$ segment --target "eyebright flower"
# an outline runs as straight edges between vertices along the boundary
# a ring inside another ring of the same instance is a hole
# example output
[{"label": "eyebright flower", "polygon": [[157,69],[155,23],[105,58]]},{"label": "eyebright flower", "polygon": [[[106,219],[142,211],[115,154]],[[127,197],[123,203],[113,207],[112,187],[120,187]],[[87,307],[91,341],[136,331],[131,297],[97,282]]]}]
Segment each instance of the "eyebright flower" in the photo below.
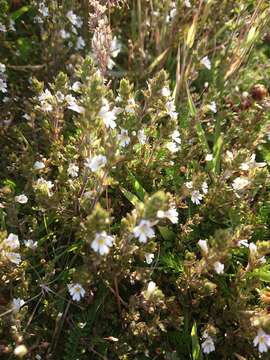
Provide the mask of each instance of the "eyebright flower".
[{"label": "eyebright flower", "polygon": [[195,191],[192,191],[191,196],[191,201],[197,205],[199,205],[202,199],[203,199],[203,195],[197,190],[193,190]]},{"label": "eyebright flower", "polygon": [[91,248],[95,251],[100,253],[100,255],[104,255],[109,253],[109,248],[113,245],[114,239],[114,237],[109,235],[104,231],[100,232],[102,233],[97,233],[95,237],[95,238],[91,244]]},{"label": "eyebright flower", "polygon": [[15,201],[21,204],[24,204],[28,202],[28,197],[26,195],[22,194],[21,195],[15,196]]},{"label": "eyebright flower", "polygon": [[205,182],[203,182],[201,187],[204,194],[207,194],[208,192],[208,184]]},{"label": "eyebright flower", "polygon": [[80,114],[83,114],[85,111],[84,107],[83,107],[79,105],[78,104],[76,98],[71,95],[67,95],[65,98],[66,102],[67,100],[68,105],[68,109],[69,109]]},{"label": "eyebright flower", "polygon": [[218,274],[223,274],[224,272],[224,264],[220,263],[222,262],[217,261],[213,264],[215,272]]},{"label": "eyebright flower", "polygon": [[209,162],[213,160],[213,154],[209,153],[211,154],[207,154],[205,158],[205,161]]},{"label": "eyebright flower", "polygon": [[255,159],[256,155],[254,154],[253,153],[248,161],[241,164],[240,167],[241,170],[245,171],[259,167],[257,168],[260,168],[264,167],[268,164],[264,162],[261,162],[257,163]]},{"label": "eyebright flower", "polygon": [[232,186],[233,188],[236,192],[241,191],[250,184],[250,182],[247,178],[243,177],[238,177],[233,181]]},{"label": "eyebright flower", "polygon": [[34,169],[36,170],[40,170],[44,168],[45,168],[45,166],[44,162],[40,161],[36,161],[33,166]]},{"label": "eyebright flower", "polygon": [[167,101],[166,105],[166,109],[168,114],[172,119],[176,120],[178,116],[178,112],[177,114],[175,106],[174,103],[174,101],[172,100],[168,101]]},{"label": "eyebright flower", "polygon": [[8,237],[4,241],[4,245],[10,248],[11,249],[16,249],[20,247],[20,243],[17,235],[12,233],[10,233]]},{"label": "eyebright flower", "polygon": [[144,293],[146,299],[149,300],[149,299],[153,293],[154,293],[157,288],[156,283],[152,281],[151,280],[148,284],[146,291]]},{"label": "eyebright flower", "polygon": [[22,299],[18,298],[14,298],[12,301],[11,307],[13,312],[15,313],[19,312],[20,308],[25,304],[25,301]]},{"label": "eyebright flower", "polygon": [[241,239],[243,240],[239,240],[237,243],[238,247],[239,246],[249,247],[249,244],[247,239]]},{"label": "eyebright flower", "polygon": [[114,129],[116,126],[116,121],[115,123],[116,117],[120,110],[117,108],[112,109],[114,110],[110,110],[109,104],[107,100],[105,99],[103,102],[104,105],[101,108],[98,114],[98,115],[103,121],[106,127],[109,128]]},{"label": "eyebright flower", "polygon": [[166,148],[172,153],[175,153],[179,151],[179,149],[178,145],[174,142],[169,142],[166,144]]},{"label": "eyebright flower", "polygon": [[144,129],[142,129],[138,131],[137,136],[140,143],[140,144],[144,145],[142,144],[146,144],[147,140],[147,137],[144,132]]},{"label": "eyebright flower", "polygon": [[152,253],[146,253],[145,256],[145,260],[147,264],[151,264],[152,263],[154,258],[154,254]]},{"label": "eyebright flower", "polygon": [[180,132],[177,130],[175,130],[171,135],[172,140],[176,142],[176,143],[180,145],[181,143]]},{"label": "eyebright flower", "polygon": [[66,16],[68,19],[72,24],[73,25],[78,28],[82,28],[81,27],[83,23],[82,19],[78,16],[71,10],[67,12]]},{"label": "eyebright flower", "polygon": [[122,147],[126,147],[130,142],[130,137],[128,135],[128,130],[124,129],[121,129],[121,133],[120,134],[119,133],[117,139],[118,137],[119,145]]},{"label": "eyebright flower", "polygon": [[5,93],[7,92],[7,83],[5,79],[2,79],[0,76],[0,92]]},{"label": "eyebright flower", "polygon": [[152,228],[151,222],[148,220],[141,220],[139,224],[133,230],[133,232],[136,238],[138,238],[139,242],[144,243],[146,243],[148,238],[153,238],[155,235],[155,233],[153,229]]},{"label": "eyebright flower", "polygon": [[97,155],[97,156],[87,158],[85,164],[85,166],[91,170],[92,172],[96,172],[100,170],[101,168],[105,166],[107,162],[107,158],[105,156],[101,155]]},{"label": "eyebright flower", "polygon": [[38,245],[37,241],[33,241],[32,239],[27,239],[29,240],[24,240],[24,245],[28,248],[32,249],[32,250],[36,249]]},{"label": "eyebright flower", "polygon": [[202,58],[200,62],[203,66],[204,65],[209,71],[211,68],[211,63],[208,57],[209,56],[206,56]]},{"label": "eyebright flower", "polygon": [[85,289],[78,283],[70,283],[72,284],[68,284],[68,289],[73,301],[80,301],[85,295]]},{"label": "eyebright flower", "polygon": [[171,96],[171,92],[169,88],[167,87],[163,87],[161,90],[161,95],[165,97],[170,97]]},{"label": "eyebright flower", "polygon": [[208,245],[206,240],[200,240],[198,241],[198,245],[201,249],[202,251],[206,256],[208,253]]},{"label": "eyebright flower", "polygon": [[256,336],[253,341],[254,347],[258,346],[258,349],[260,353],[267,352],[270,347],[270,335],[266,334],[262,329],[259,329]]},{"label": "eyebright flower", "polygon": [[77,41],[75,47],[76,50],[80,50],[84,49],[84,48],[86,44],[85,45],[85,41],[80,35],[77,39]]},{"label": "eyebright flower", "polygon": [[178,223],[178,214],[176,208],[173,207],[166,211],[159,210],[157,213],[157,217],[160,218],[167,218],[174,224]]},{"label": "eyebright flower", "polygon": [[135,112],[135,108],[136,104],[134,98],[130,98],[129,100],[128,98],[128,102],[126,106],[125,107],[125,111],[130,114],[134,114]]},{"label": "eyebright flower", "polygon": [[70,163],[67,170],[68,175],[74,178],[78,176],[79,167],[75,164],[74,163]]},{"label": "eyebright flower", "polygon": [[186,181],[185,185],[188,189],[192,189],[193,187],[193,182],[191,181],[187,182]]},{"label": "eyebright flower", "polygon": [[202,344],[202,349],[203,353],[208,354],[214,351],[215,351],[215,347],[213,339],[209,334],[205,331],[203,335],[204,340],[205,339]]},{"label": "eyebright flower", "polygon": [[217,113],[217,106],[215,102],[216,101],[212,101],[208,106],[208,109],[212,111],[213,113]]},{"label": "eyebright flower", "polygon": [[46,193],[50,198],[52,195],[50,191],[54,186],[54,185],[49,179],[48,181],[41,177],[36,182],[36,186],[42,191]]},{"label": "eyebright flower", "polygon": [[9,261],[17,265],[19,265],[21,261],[21,255],[19,253],[11,252],[5,252],[4,254]]}]

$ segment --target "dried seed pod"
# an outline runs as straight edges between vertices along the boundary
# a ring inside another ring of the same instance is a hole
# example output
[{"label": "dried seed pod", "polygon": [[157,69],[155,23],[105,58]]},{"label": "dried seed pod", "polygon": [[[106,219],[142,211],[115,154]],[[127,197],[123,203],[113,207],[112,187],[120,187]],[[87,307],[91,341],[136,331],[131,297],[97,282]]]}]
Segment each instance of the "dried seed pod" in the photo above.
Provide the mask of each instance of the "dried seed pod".
[{"label": "dried seed pod", "polygon": [[251,90],[251,94],[254,100],[259,101],[263,100],[268,94],[267,88],[264,85],[260,84],[255,84]]}]

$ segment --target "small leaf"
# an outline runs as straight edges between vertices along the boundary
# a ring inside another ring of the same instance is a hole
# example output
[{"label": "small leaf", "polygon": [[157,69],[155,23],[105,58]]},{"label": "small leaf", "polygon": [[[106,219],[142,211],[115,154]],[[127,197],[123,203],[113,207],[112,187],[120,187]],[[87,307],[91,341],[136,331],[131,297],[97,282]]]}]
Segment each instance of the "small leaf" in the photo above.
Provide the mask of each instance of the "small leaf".
[{"label": "small leaf", "polygon": [[200,360],[201,358],[201,354],[199,341],[197,333],[197,329],[196,322],[194,322],[191,332],[192,346],[192,359],[195,360]]},{"label": "small leaf", "polygon": [[20,18],[20,17],[31,9],[31,6],[22,6],[22,7],[15,11],[11,14],[11,18],[14,22],[15,21]]}]

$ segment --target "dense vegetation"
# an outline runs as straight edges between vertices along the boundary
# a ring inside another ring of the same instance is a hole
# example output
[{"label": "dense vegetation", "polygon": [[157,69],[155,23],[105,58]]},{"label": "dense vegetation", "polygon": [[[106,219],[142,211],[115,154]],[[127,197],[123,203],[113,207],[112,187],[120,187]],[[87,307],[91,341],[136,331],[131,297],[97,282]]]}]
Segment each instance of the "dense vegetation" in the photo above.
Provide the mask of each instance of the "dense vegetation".
[{"label": "dense vegetation", "polygon": [[0,359],[68,360],[105,359],[137,360],[269,359],[270,347],[270,259],[270,192],[270,99],[268,93],[270,73],[270,35],[269,30],[270,6],[268,0],[84,0],[79,1],[63,0],[0,0],[0,151]]}]

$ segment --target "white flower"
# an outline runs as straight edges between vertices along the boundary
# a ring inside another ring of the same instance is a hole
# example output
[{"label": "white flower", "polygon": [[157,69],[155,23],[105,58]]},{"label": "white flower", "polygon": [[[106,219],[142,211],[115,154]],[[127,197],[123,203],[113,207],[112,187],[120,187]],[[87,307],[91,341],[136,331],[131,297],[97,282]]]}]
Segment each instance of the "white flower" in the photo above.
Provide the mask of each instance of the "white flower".
[{"label": "white flower", "polygon": [[97,233],[95,236],[95,238],[91,244],[91,247],[94,251],[99,252],[100,255],[104,255],[109,253],[109,248],[112,246],[114,241],[114,237],[109,235],[104,231],[100,232],[102,233]]},{"label": "white flower", "polygon": [[72,163],[70,163],[67,170],[68,175],[72,177],[77,177],[78,175],[79,168],[76,164]]},{"label": "white flower", "polygon": [[46,7],[44,3],[40,3],[39,8],[39,13],[44,17],[48,17],[49,13],[49,11],[48,7]]},{"label": "white flower", "polygon": [[254,337],[253,343],[255,347],[258,346],[258,349],[260,353],[267,352],[270,347],[270,336],[267,334],[261,329],[259,329],[255,338]]},{"label": "white flower", "polygon": [[9,261],[17,265],[19,265],[21,261],[21,257],[19,253],[11,252],[5,252],[5,255]]},{"label": "white flower", "polygon": [[245,171],[256,168],[261,168],[267,165],[267,163],[263,162],[257,163],[255,159],[256,155],[254,154],[253,153],[248,161],[241,164],[240,167],[241,170]]},{"label": "white flower", "polygon": [[121,133],[119,135],[118,133],[117,139],[118,137],[119,145],[122,147],[126,147],[130,142],[130,137],[128,135],[128,130],[125,129],[121,129]]},{"label": "white flower", "polygon": [[179,147],[175,142],[169,142],[166,144],[166,148],[172,153],[174,153],[178,152],[180,148]]},{"label": "white flower", "polygon": [[203,66],[204,65],[209,71],[211,68],[211,63],[208,57],[209,56],[206,56],[202,58],[200,62]]},{"label": "white flower", "polygon": [[213,160],[213,154],[209,153],[211,154],[207,154],[205,158],[205,162],[206,160],[208,162]]},{"label": "white flower", "polygon": [[97,156],[87,158],[85,164],[85,166],[91,170],[92,172],[96,172],[100,170],[101,168],[105,166],[107,162],[107,158],[105,156],[101,155],[97,155]]},{"label": "white flower", "polygon": [[136,105],[134,98],[129,98],[131,99],[128,99],[127,105],[125,107],[125,111],[128,113],[133,114],[135,113],[135,109]]},{"label": "white flower", "polygon": [[180,132],[177,130],[175,130],[171,135],[172,140],[176,142],[176,143],[180,145],[181,143]]},{"label": "white flower", "polygon": [[7,83],[5,79],[2,79],[0,76],[0,92],[5,93],[7,92]]},{"label": "white flower", "polygon": [[207,194],[208,192],[208,185],[205,181],[203,182],[201,187],[204,194]]},{"label": "white flower", "polygon": [[166,106],[166,110],[168,114],[171,118],[175,120],[176,118],[177,120],[178,114],[176,111],[175,104],[174,106],[174,101],[172,100],[168,101],[167,101],[166,105],[164,106]]},{"label": "white flower", "polygon": [[84,107],[81,106],[77,104],[76,98],[69,94],[65,98],[68,104],[68,109],[69,109],[76,112],[80,114],[83,114],[85,111]]},{"label": "white flower", "polygon": [[44,91],[40,94],[38,98],[40,102],[44,102],[49,101],[53,99],[53,97],[50,91],[51,90],[45,89],[45,91]]},{"label": "white flower", "polygon": [[207,255],[208,253],[208,247],[207,240],[202,240],[202,239],[198,241],[198,245],[201,249],[204,254]]},{"label": "white flower", "polygon": [[51,195],[52,195],[50,190],[54,187],[54,183],[53,185],[52,181],[48,180],[48,181],[41,177],[42,178],[39,178],[36,182],[36,187],[40,189],[42,191],[46,192],[49,197],[51,197]]},{"label": "white flower", "polygon": [[233,181],[232,186],[235,191],[241,191],[250,184],[249,180],[247,178],[243,177],[238,177]]},{"label": "white flower", "polygon": [[2,74],[6,72],[6,68],[5,64],[1,63],[0,64],[0,73],[2,73]]},{"label": "white flower", "polygon": [[81,50],[85,47],[86,43],[85,45],[85,41],[80,35],[77,39],[77,41],[75,47],[76,50]]},{"label": "white flower", "polygon": [[23,344],[16,346],[16,348],[14,350],[14,354],[16,357],[23,358],[28,352],[28,351],[25,345]]},{"label": "white flower", "polygon": [[169,88],[167,87],[163,87],[161,90],[161,95],[165,97],[170,97],[171,96],[171,92]]},{"label": "white flower", "polygon": [[32,239],[27,239],[29,240],[24,240],[24,244],[26,247],[31,249],[34,250],[36,249],[38,245],[37,241],[33,241]]},{"label": "white flower", "polygon": [[222,262],[217,261],[213,264],[215,272],[218,274],[223,274],[224,272],[224,264],[220,263]]},{"label": "white flower", "polygon": [[21,195],[15,196],[15,201],[21,204],[24,204],[28,202],[28,197],[26,195],[22,194]]},{"label": "white flower", "polygon": [[189,8],[191,7],[191,5],[190,0],[184,0],[184,5]]},{"label": "white flower", "polygon": [[252,255],[256,255],[257,251],[257,247],[255,243],[252,242],[248,245],[249,249],[249,250]]},{"label": "white flower", "polygon": [[79,92],[81,88],[82,85],[83,84],[78,81],[77,81],[72,85],[71,89],[75,92]]},{"label": "white flower", "polygon": [[176,208],[173,207],[166,211],[159,210],[157,213],[157,217],[160,218],[167,218],[174,224],[178,223],[178,214]]},{"label": "white flower", "polygon": [[67,12],[66,16],[71,23],[78,28],[80,28],[81,27],[83,23],[82,19],[78,16],[71,10]]},{"label": "white flower", "polygon": [[119,109],[115,108],[112,110],[110,110],[108,101],[104,99],[103,104],[104,104],[101,108],[98,114],[98,115],[103,121],[106,127],[113,129],[116,127],[116,121],[115,123],[117,112],[118,114],[118,110]]},{"label": "white flower", "polygon": [[155,235],[155,233],[153,229],[152,228],[151,222],[148,220],[141,220],[139,224],[133,230],[133,232],[136,238],[138,238],[139,242],[144,243],[146,243],[148,238],[153,238]]},{"label": "white flower", "polygon": [[239,246],[249,247],[249,244],[247,239],[242,239],[244,240],[239,240],[237,244]]},{"label": "white flower", "polygon": [[156,282],[150,281],[148,284],[146,291],[144,293],[146,299],[148,300],[155,291],[157,288],[156,284],[154,283]]},{"label": "white flower", "polygon": [[208,105],[208,109],[210,110],[214,113],[218,112],[217,111],[217,107],[215,101],[213,101]]},{"label": "white flower", "polygon": [[188,189],[192,189],[193,187],[193,182],[191,181],[187,182],[186,181],[185,185]]},{"label": "white flower", "polygon": [[203,199],[203,195],[197,190],[193,190],[195,191],[192,191],[191,196],[191,201],[197,205],[199,205],[202,199]]},{"label": "white flower", "polygon": [[110,50],[110,54],[113,58],[117,57],[120,51],[121,51],[122,45],[120,41],[118,40],[116,36],[114,36],[111,42]]},{"label": "white flower", "polygon": [[13,312],[15,313],[19,312],[20,308],[25,304],[25,301],[23,299],[17,298],[13,298],[11,306]]},{"label": "white flower", "polygon": [[146,253],[145,256],[145,260],[147,264],[151,264],[152,263],[154,258],[154,254],[152,253]]},{"label": "white flower", "polygon": [[69,39],[70,37],[70,33],[66,31],[64,30],[66,29],[61,29],[59,32],[60,37],[64,40]]},{"label": "white flower", "polygon": [[212,337],[207,334],[207,332],[204,332],[203,337],[205,339],[202,344],[202,347],[203,353],[208,354],[214,351],[215,351],[215,347],[214,342]]},{"label": "white flower", "polygon": [[85,296],[85,291],[83,287],[78,283],[70,283],[72,284],[68,284],[68,289],[73,301],[78,301]]},{"label": "white flower", "polygon": [[0,24],[0,32],[6,32],[7,30],[5,25],[1,23]]},{"label": "white flower", "polygon": [[36,161],[33,166],[34,169],[36,170],[40,170],[44,168],[45,168],[45,166],[44,162],[40,161]]},{"label": "white flower", "polygon": [[4,241],[5,246],[9,247],[9,248],[14,250],[15,249],[19,248],[20,247],[20,243],[17,235],[12,233],[10,233],[8,237]]},{"label": "white flower", "polygon": [[61,91],[57,91],[55,95],[56,98],[59,103],[61,103],[65,100],[65,96]]},{"label": "white flower", "polygon": [[83,114],[85,112],[85,108],[84,107],[77,104],[77,103],[73,103],[68,105],[68,109],[69,109],[73,111],[74,111],[79,114]]},{"label": "white flower", "polygon": [[144,129],[142,129],[138,131],[137,136],[140,143],[141,144],[143,145],[144,144],[147,142],[147,137],[144,132]]}]

